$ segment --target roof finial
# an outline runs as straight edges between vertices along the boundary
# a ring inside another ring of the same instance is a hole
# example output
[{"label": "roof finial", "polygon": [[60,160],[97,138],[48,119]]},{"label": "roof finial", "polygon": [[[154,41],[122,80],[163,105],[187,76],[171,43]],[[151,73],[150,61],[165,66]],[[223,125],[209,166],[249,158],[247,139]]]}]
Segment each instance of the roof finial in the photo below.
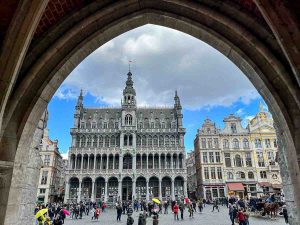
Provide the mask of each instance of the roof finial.
[{"label": "roof finial", "polygon": [[132,61],[130,59],[129,61],[129,72],[131,72],[131,65]]},{"label": "roof finial", "polygon": [[83,96],[83,89],[81,88],[80,92],[80,96]]}]

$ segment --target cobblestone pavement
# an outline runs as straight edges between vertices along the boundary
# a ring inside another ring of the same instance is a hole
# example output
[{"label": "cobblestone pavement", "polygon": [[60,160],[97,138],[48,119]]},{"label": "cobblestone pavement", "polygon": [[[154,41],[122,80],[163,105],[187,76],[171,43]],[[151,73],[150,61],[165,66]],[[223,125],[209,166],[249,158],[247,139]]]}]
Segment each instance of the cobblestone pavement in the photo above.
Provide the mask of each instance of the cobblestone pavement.
[{"label": "cobblestone pavement", "polygon": [[[165,215],[163,214],[159,216],[159,225],[177,225],[175,224],[181,225],[185,224],[190,225],[231,225],[231,223],[228,214],[228,208],[220,206],[220,212],[212,212],[212,206],[206,206],[203,213],[195,213],[193,218],[188,218],[188,211],[185,209],[184,220],[175,221],[172,213]],[[81,220],[73,220],[70,218],[66,219],[65,225],[75,225],[96,224],[115,225],[119,225],[123,224],[126,225],[126,221],[127,217],[126,215],[122,215],[121,222],[116,222],[116,211],[112,209],[108,209],[107,211],[101,214],[98,221],[91,221],[91,216],[86,216]],[[285,223],[283,217],[278,217],[275,219],[264,218],[252,216],[250,218],[250,225],[284,225]],[[137,225],[138,221],[138,217],[139,213],[135,212],[133,216],[135,221],[134,224]],[[152,225],[152,220],[150,217],[146,220],[148,225]]]}]

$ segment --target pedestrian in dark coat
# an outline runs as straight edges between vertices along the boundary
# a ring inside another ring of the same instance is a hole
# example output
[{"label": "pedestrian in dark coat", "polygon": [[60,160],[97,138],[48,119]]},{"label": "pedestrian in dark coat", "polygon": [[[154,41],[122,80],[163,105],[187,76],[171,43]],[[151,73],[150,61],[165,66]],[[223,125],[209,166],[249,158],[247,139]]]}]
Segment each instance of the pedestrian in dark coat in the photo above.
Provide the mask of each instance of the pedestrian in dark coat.
[{"label": "pedestrian in dark coat", "polygon": [[288,223],[288,216],[287,209],[285,205],[283,205],[282,209],[283,207],[283,215],[286,223]]}]

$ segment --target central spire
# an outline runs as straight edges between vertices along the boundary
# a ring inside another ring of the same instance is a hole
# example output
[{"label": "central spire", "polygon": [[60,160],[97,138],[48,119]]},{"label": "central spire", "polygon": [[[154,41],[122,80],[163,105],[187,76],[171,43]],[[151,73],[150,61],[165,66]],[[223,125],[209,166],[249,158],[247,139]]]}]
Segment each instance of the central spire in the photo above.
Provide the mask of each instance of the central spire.
[{"label": "central spire", "polygon": [[128,105],[135,106],[135,98],[136,94],[135,90],[133,86],[132,74],[130,70],[127,74],[127,77],[125,89],[123,91],[123,105]]}]

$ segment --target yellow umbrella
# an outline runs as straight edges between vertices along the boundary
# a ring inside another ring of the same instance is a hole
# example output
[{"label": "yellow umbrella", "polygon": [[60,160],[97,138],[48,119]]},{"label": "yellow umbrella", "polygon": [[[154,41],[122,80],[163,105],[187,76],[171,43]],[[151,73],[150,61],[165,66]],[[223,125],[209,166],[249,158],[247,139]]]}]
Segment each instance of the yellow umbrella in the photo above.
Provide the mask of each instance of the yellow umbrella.
[{"label": "yellow umbrella", "polygon": [[47,214],[48,209],[46,208],[44,209],[42,209],[37,212],[35,216],[36,219],[45,214],[46,212]]},{"label": "yellow umbrella", "polygon": [[152,201],[159,204],[161,203],[159,199],[155,198],[153,198]]}]

